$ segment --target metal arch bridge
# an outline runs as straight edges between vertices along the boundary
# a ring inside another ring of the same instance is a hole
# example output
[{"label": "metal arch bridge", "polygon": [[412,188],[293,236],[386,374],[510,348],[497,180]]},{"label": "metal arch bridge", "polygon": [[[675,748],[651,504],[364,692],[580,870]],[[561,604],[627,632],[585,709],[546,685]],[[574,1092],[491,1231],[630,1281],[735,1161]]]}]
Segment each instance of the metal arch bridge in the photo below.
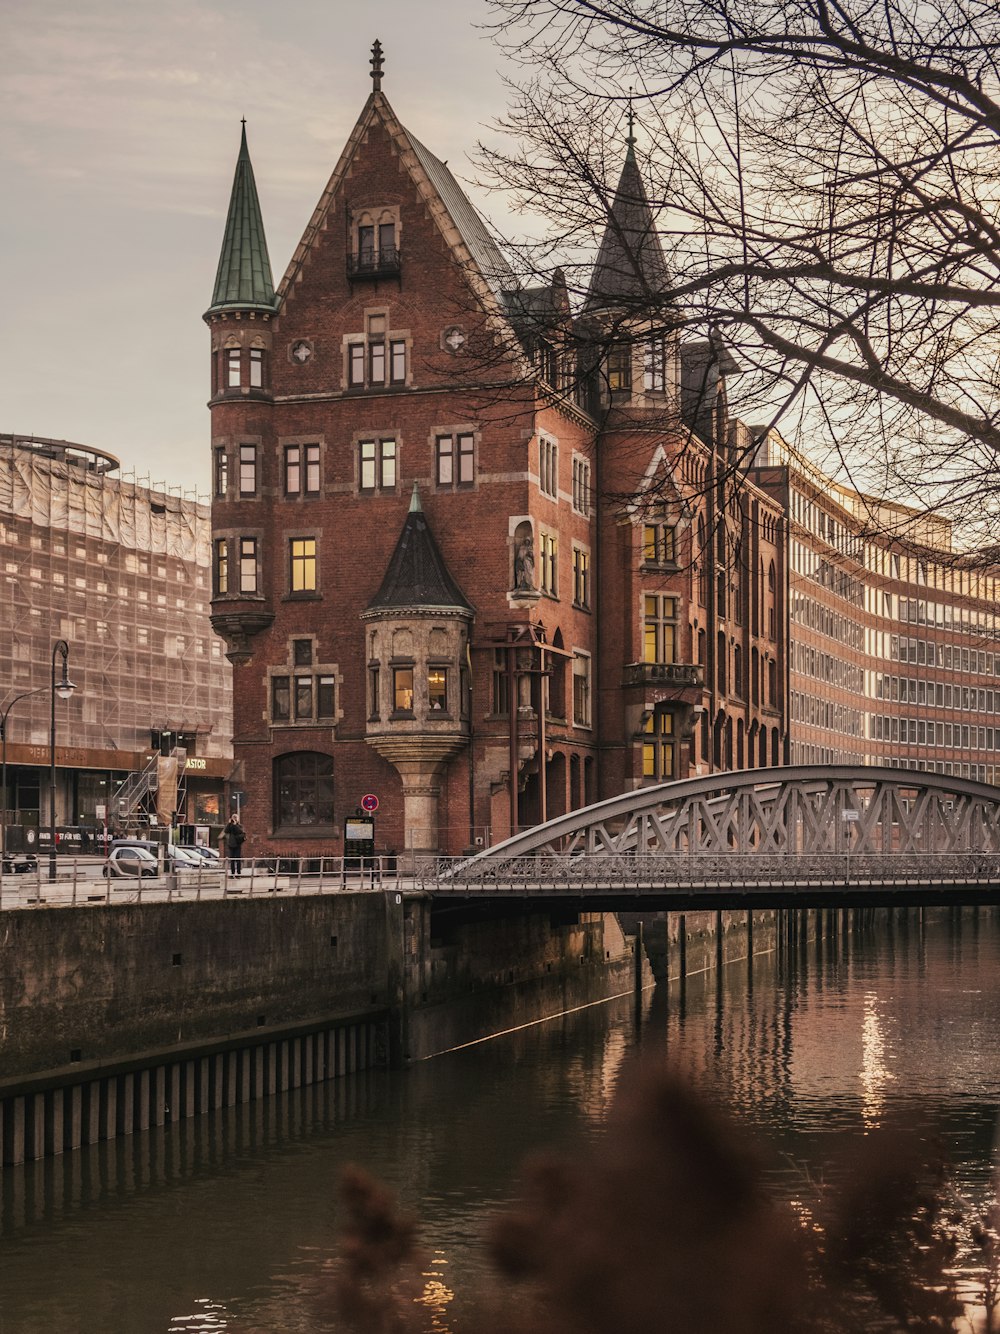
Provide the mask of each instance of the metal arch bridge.
[{"label": "metal arch bridge", "polygon": [[417,877],[418,886],[436,899],[581,901],[580,906],[602,909],[968,903],[1000,903],[1000,788],[928,772],[849,766],[786,766],[710,775],[638,789],[572,812],[517,835],[469,859],[425,867]]}]

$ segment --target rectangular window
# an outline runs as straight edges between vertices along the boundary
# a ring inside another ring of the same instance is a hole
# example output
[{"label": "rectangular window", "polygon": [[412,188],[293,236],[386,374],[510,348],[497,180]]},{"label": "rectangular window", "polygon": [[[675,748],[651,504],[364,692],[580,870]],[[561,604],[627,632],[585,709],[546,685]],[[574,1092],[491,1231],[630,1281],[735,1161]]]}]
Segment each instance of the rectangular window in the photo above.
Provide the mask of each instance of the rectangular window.
[{"label": "rectangular window", "polygon": [[545,438],[539,438],[539,487],[543,493],[557,499],[558,477],[558,447],[554,442]]},{"label": "rectangular window", "polygon": [[325,720],[334,718],[335,688],[334,677],[329,675],[320,675],[316,681],[317,709],[317,718]]},{"label": "rectangular window", "polygon": [[350,387],[356,387],[363,386],[365,382],[365,345],[361,342],[352,342],[348,348],[348,383]]},{"label": "rectangular window", "polygon": [[236,388],[241,386],[241,351],[238,349],[229,349],[227,352],[227,384],[229,388]]},{"label": "rectangular window", "polygon": [[573,721],[576,726],[591,726],[591,685],[590,681],[591,659],[588,655],[576,654],[573,661]]},{"label": "rectangular window", "polygon": [[572,475],[572,505],[575,512],[587,516],[590,512],[590,465],[588,461],[579,457],[574,457]]},{"label": "rectangular window", "polygon": [[228,554],[228,541],[224,538],[214,540],[214,587],[217,594],[223,595],[228,593],[229,589]]},{"label": "rectangular window", "polygon": [[647,564],[672,564],[676,562],[675,529],[673,525],[662,522],[644,523],[643,532],[643,562]]},{"label": "rectangular window", "polygon": [[381,385],[385,383],[386,356],[386,345],[382,341],[369,343],[369,382],[373,385]]},{"label": "rectangular window", "polygon": [[578,607],[589,608],[589,553],[579,548],[573,548],[574,602]]},{"label": "rectangular window", "polygon": [[304,480],[304,489],[306,495],[317,495],[320,491],[320,444],[307,444],[304,448],[304,467],[305,471]]},{"label": "rectangular window", "polygon": [[216,497],[226,498],[228,490],[228,454],[226,448],[220,446],[215,449],[214,456],[214,493]]},{"label": "rectangular window", "polygon": [[405,383],[406,377],[406,340],[391,340],[390,345],[390,356],[391,366],[390,373],[392,384],[398,384]]},{"label": "rectangular window", "polygon": [[438,436],[436,442],[436,479],[438,487],[468,486],[474,483],[474,437],[470,432],[451,436]]},{"label": "rectangular window", "polygon": [[447,669],[432,667],[428,669],[427,681],[428,685],[428,696],[429,708],[434,711],[447,711]]},{"label": "rectangular window", "polygon": [[313,644],[312,639],[293,639],[293,662],[296,667],[312,665],[313,659]]},{"label": "rectangular window", "polygon": [[542,534],[541,541],[541,586],[543,591],[554,597],[558,595],[557,540],[553,534]]},{"label": "rectangular window", "polygon": [[258,589],[257,550],[257,539],[253,537],[241,537],[239,541],[240,593],[256,593]]},{"label": "rectangular window", "polygon": [[294,683],[295,717],[297,721],[311,721],[313,717],[313,676],[295,676]]},{"label": "rectangular window", "polygon": [[371,666],[369,670],[369,718],[377,720],[380,716],[380,670],[378,666]]},{"label": "rectangular window", "polygon": [[414,677],[412,665],[407,667],[393,667],[393,706],[395,712],[413,712],[413,685]]},{"label": "rectangular window", "polygon": [[378,232],[379,259],[382,264],[392,263],[395,258],[396,249],[395,234],[395,222],[379,223]]},{"label": "rectangular window", "polygon": [[618,392],[630,390],[632,379],[631,359],[632,351],[630,344],[617,344],[609,350],[607,364],[608,387],[611,392]]},{"label": "rectangular window", "polygon": [[286,675],[272,677],[271,686],[271,720],[275,723],[290,721],[290,678]]},{"label": "rectangular window", "polygon": [[315,591],[317,587],[317,546],[315,538],[292,538],[290,542],[290,591],[295,592]]},{"label": "rectangular window", "polygon": [[394,439],[363,441],[359,443],[359,483],[361,491],[386,491],[395,489],[396,479],[396,443]]},{"label": "rectangular window", "polygon": [[643,745],[643,779],[667,781],[673,778],[674,761],[673,718],[669,712],[661,709],[655,709],[644,724],[645,739]]},{"label": "rectangular window", "polygon": [[239,450],[239,488],[241,496],[256,494],[257,488],[257,455],[256,446],[252,444],[241,444]]},{"label": "rectangular window", "polygon": [[643,661],[649,663],[672,663],[676,661],[676,600],[672,597],[657,595],[644,595],[644,626]]},{"label": "rectangular window", "polygon": [[505,649],[494,649],[494,659],[492,681],[492,691],[491,712],[497,716],[505,716],[509,715],[510,679],[507,669],[507,655]]},{"label": "rectangular window", "polygon": [[284,475],[285,491],[287,495],[298,495],[301,490],[301,447],[297,445],[292,445],[285,448],[284,465]]},{"label": "rectangular window", "polygon": [[375,229],[373,225],[359,225],[358,230],[358,254],[360,264],[364,267],[372,267],[375,262]]},{"label": "rectangular window", "polygon": [[251,348],[249,354],[250,387],[260,389],[263,385],[263,362],[264,354],[263,349]]},{"label": "rectangular window", "polygon": [[662,392],[666,386],[666,349],[665,342],[661,335],[650,339],[646,344],[644,351],[643,384],[644,390]]}]

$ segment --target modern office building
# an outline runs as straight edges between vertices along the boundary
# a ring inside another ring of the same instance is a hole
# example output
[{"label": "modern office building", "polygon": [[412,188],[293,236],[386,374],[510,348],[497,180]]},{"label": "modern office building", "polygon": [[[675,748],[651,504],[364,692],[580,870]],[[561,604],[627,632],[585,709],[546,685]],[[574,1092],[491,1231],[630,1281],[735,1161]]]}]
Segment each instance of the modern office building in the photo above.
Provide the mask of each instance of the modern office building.
[{"label": "modern office building", "polygon": [[[231,775],[231,670],[209,621],[210,513],[207,505],[117,477],[118,460],[103,451],[60,441],[4,434],[0,439],[0,707],[6,788],[0,800],[6,826],[48,829],[50,778],[54,761],[57,825],[95,828],[141,812],[120,810],[115,800],[124,782],[162,759],[160,789],[143,793],[142,814],[212,826],[224,819],[224,786]],[[52,751],[52,681],[63,677],[62,641],[66,647],[66,671],[75,688],[68,700],[55,699],[55,747]]]},{"label": "modern office building", "polygon": [[1000,570],[979,556],[958,552],[948,519],[869,497],[831,480],[811,466],[773,432],[761,442],[755,476],[787,509],[788,760],[792,763],[856,763],[922,769],[995,783],[1000,763],[1000,647],[998,613]]}]

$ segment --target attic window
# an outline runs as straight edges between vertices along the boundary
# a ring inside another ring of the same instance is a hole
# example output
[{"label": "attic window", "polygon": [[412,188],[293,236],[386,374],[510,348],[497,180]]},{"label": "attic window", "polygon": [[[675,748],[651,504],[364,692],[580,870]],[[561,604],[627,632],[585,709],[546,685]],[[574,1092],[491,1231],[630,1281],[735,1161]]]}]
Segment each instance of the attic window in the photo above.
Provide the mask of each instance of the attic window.
[{"label": "attic window", "polygon": [[400,270],[400,256],[398,242],[399,227],[396,209],[364,211],[356,217],[353,224],[351,250],[348,256],[348,275],[353,279],[375,279],[385,276],[397,276]]}]

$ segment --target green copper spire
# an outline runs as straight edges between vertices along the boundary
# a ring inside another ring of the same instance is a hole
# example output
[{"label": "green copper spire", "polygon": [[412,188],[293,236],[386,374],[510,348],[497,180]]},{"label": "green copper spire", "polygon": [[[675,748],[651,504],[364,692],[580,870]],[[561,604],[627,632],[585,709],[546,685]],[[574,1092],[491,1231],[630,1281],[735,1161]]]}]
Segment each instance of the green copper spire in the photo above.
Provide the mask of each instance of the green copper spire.
[{"label": "green copper spire", "polygon": [[227,221],[210,311],[232,308],[274,311],[275,297],[263,223],[247,143],[244,119],[240,150],[236,167]]}]

